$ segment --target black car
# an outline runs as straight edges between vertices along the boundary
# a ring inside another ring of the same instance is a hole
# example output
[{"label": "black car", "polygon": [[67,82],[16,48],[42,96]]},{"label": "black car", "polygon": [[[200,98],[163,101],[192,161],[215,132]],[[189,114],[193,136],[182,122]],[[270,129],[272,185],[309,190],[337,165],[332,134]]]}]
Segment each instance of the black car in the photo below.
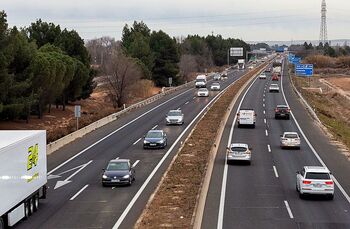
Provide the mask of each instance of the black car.
[{"label": "black car", "polygon": [[144,139],[143,146],[144,149],[149,148],[165,148],[167,145],[167,137],[166,133],[162,130],[151,130],[145,135]]},{"label": "black car", "polygon": [[135,179],[135,171],[130,162],[130,160],[126,159],[114,159],[109,162],[107,168],[103,170],[102,180],[102,184],[103,186],[112,185],[131,185],[132,183]]},{"label": "black car", "polygon": [[275,119],[281,118],[290,119],[290,108],[288,106],[284,105],[277,105],[276,109],[275,110]]}]

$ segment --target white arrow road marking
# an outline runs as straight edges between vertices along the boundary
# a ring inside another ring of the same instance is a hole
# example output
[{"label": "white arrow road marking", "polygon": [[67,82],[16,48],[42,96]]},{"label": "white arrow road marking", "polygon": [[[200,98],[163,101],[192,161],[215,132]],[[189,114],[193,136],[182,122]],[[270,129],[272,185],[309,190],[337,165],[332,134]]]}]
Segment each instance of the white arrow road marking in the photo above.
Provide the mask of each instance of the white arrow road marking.
[{"label": "white arrow road marking", "polygon": [[49,180],[52,179],[60,178],[62,176],[56,175],[51,174],[47,176],[48,181]]},{"label": "white arrow road marking", "polygon": [[56,185],[55,185],[54,189],[56,189],[65,185],[71,182],[70,179],[72,178],[87,166],[91,163],[92,163],[92,160],[87,163],[77,167],[75,169],[79,167],[81,167],[78,170],[64,180],[62,181],[57,181]]}]

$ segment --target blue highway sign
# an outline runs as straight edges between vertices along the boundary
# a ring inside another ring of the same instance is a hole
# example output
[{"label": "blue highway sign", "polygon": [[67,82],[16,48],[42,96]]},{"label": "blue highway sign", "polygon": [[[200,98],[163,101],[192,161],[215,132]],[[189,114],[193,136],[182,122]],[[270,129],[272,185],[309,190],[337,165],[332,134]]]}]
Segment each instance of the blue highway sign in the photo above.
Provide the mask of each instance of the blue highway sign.
[{"label": "blue highway sign", "polygon": [[313,64],[296,64],[295,67],[295,71],[296,75],[301,76],[311,77],[313,74]]}]

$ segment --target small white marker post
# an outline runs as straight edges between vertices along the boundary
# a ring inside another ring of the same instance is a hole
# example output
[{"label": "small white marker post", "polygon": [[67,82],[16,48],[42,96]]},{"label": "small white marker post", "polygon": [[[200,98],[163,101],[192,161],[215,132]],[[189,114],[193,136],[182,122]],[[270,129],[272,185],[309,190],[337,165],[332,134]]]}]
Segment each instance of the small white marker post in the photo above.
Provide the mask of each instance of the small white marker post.
[{"label": "small white marker post", "polygon": [[76,130],[80,129],[79,128],[79,119],[81,116],[81,106],[79,105],[75,105],[75,111],[76,125]]}]

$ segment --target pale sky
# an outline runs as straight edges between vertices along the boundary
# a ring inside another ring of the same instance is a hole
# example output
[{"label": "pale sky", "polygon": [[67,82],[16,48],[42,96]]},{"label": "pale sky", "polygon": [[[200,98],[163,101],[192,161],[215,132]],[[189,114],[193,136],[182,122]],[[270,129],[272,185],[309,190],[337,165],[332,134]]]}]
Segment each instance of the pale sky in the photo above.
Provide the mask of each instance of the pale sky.
[{"label": "pale sky", "polygon": [[[228,37],[241,38],[246,41],[293,40],[319,40],[321,0],[193,0],[0,0],[0,6],[7,13],[9,25],[21,27],[26,26],[40,18],[44,21],[60,24],[61,28],[73,29],[79,32],[82,38],[89,39],[105,36],[111,36],[120,40],[123,26],[127,23],[131,24],[134,20],[143,20],[152,31],[161,29],[172,36],[186,36],[190,34],[206,35],[211,33],[218,34]],[[350,39],[350,0],[327,0],[328,39]]]}]

